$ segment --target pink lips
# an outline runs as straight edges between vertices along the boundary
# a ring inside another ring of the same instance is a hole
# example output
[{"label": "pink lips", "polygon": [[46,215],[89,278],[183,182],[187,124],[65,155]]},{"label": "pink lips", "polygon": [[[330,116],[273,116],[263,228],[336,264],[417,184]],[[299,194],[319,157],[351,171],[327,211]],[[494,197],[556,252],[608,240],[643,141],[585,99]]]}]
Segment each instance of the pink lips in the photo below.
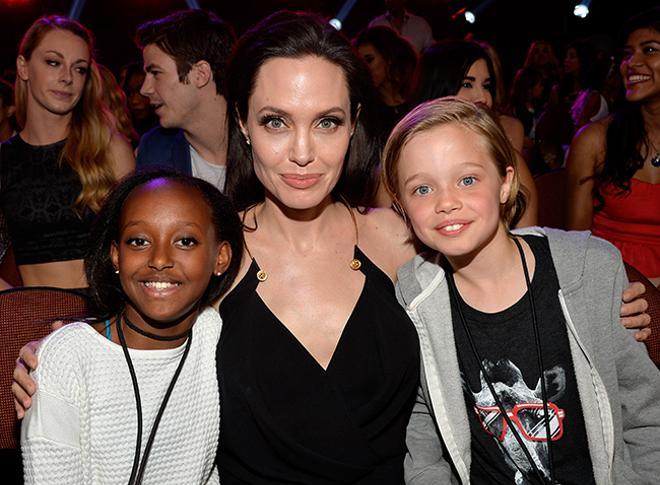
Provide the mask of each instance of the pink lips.
[{"label": "pink lips", "polygon": [[56,97],[61,98],[70,98],[74,95],[72,93],[68,92],[61,91],[55,90],[51,90],[51,93],[55,95]]},{"label": "pink lips", "polygon": [[281,177],[284,182],[291,187],[298,189],[306,189],[316,184],[320,180],[321,176],[320,174],[307,174],[303,175],[295,174],[282,174]]},{"label": "pink lips", "polygon": [[450,221],[444,222],[435,226],[435,230],[442,235],[449,237],[453,237],[457,236],[463,232],[468,228],[470,223],[467,221],[460,221]]}]

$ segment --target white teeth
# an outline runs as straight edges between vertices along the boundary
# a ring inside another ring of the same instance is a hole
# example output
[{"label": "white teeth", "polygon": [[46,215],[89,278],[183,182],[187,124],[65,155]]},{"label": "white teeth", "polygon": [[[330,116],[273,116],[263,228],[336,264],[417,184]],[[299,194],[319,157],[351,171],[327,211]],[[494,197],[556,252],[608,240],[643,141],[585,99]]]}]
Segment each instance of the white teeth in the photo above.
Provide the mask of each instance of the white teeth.
[{"label": "white teeth", "polygon": [[463,224],[456,223],[456,224],[449,225],[444,227],[445,230],[450,231],[456,231],[460,229],[463,225]]},{"label": "white teeth", "polygon": [[170,288],[178,285],[175,283],[168,282],[154,281],[149,281],[144,283],[144,285],[150,288],[158,289],[160,290]]},{"label": "white teeth", "polygon": [[651,77],[647,75],[631,75],[629,76],[628,77],[628,81],[633,82],[638,82],[643,81],[650,80]]}]

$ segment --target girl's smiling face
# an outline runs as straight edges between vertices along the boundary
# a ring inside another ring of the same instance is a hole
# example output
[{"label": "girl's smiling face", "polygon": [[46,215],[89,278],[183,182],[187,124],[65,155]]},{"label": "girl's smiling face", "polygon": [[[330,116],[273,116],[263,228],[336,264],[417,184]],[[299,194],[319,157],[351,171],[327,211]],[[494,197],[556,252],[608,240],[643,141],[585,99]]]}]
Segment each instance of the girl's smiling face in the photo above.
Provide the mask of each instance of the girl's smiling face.
[{"label": "girl's smiling face", "polygon": [[171,180],[155,179],[135,189],[125,201],[121,214],[118,240],[111,246],[111,259],[114,266],[118,270],[121,286],[128,300],[126,308],[127,317],[140,326],[154,327],[168,334],[176,334],[186,330],[194,323],[198,302],[203,295],[214,273],[223,272],[229,264],[231,253],[228,242],[218,241],[212,219],[211,209],[197,190]]},{"label": "girl's smiling face", "polygon": [[627,39],[620,67],[626,90],[626,100],[633,102],[660,98],[660,32],[649,28],[634,30]]},{"label": "girl's smiling face", "polygon": [[483,140],[472,130],[455,122],[431,128],[414,136],[402,149],[398,165],[398,190],[400,200],[415,233],[424,244],[444,254],[450,262],[454,259],[473,258],[495,238],[501,235],[506,236],[506,228],[501,216],[501,205],[508,200],[513,176],[513,167],[508,167],[504,179],[500,174]]}]

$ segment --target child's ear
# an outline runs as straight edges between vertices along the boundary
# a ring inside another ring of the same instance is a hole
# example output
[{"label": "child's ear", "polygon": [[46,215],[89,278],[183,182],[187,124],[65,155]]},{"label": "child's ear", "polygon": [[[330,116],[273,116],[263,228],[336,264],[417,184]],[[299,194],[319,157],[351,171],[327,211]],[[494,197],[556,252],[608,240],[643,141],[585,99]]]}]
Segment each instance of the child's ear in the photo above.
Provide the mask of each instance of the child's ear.
[{"label": "child's ear", "polygon": [[222,241],[218,246],[218,251],[214,268],[214,274],[219,275],[225,272],[229,266],[232,256],[231,245],[226,241]]},{"label": "child's ear", "polygon": [[117,244],[114,240],[111,244],[110,249],[110,254],[111,262],[115,271],[118,271],[119,265],[119,259],[118,248]]},{"label": "child's ear", "polygon": [[504,204],[508,201],[511,192],[512,184],[515,172],[513,166],[508,166],[500,189],[500,203]]}]

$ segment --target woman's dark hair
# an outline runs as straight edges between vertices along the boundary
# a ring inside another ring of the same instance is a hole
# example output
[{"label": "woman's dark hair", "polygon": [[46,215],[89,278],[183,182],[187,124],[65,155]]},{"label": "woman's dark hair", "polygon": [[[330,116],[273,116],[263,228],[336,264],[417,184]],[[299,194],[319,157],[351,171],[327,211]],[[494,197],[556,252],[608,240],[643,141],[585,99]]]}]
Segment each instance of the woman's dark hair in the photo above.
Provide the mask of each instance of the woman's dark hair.
[{"label": "woman's dark hair", "polygon": [[373,118],[374,95],[369,72],[348,41],[325,20],[313,14],[285,11],[279,11],[260,21],[240,38],[230,61],[228,79],[229,149],[225,192],[232,200],[239,211],[264,200],[265,192],[254,171],[251,151],[240,131],[239,122],[247,119],[249,99],[253,93],[258,73],[262,65],[270,59],[279,58],[299,59],[306,56],[316,56],[340,67],[344,73],[350,96],[351,119],[356,120],[354,132],[345,159],[342,173],[332,193],[334,198],[344,198],[350,206],[369,206],[374,198],[376,189],[376,174],[379,152],[378,126]]},{"label": "woman's dark hair", "polygon": [[232,255],[228,269],[220,276],[213,275],[205,292],[200,301],[201,307],[206,306],[218,298],[228,290],[236,277],[241,263],[243,247],[243,234],[241,222],[229,199],[218,191],[214,186],[203,180],[169,170],[159,169],[153,171],[141,172],[124,179],[110,194],[99,213],[91,232],[89,249],[84,261],[86,276],[97,315],[106,317],[118,314],[124,307],[126,298],[111,261],[110,251],[112,243],[118,240],[119,236],[121,214],[126,200],[135,189],[153,180],[164,179],[198,192],[207,204],[211,212],[217,240],[229,242]]},{"label": "woman's dark hair", "polygon": [[417,62],[417,54],[413,46],[390,27],[384,26],[374,26],[362,30],[353,40],[353,45],[357,48],[364,45],[371,45],[384,59],[387,65],[386,76],[401,98],[408,99],[411,90]]},{"label": "woman's dark hair", "polygon": [[583,40],[577,40],[567,45],[566,50],[573,49],[579,62],[579,69],[577,73],[566,73],[562,78],[559,84],[558,92],[561,99],[572,96],[575,80],[582,90],[593,86],[590,86],[593,75],[594,64],[596,61],[596,50],[592,44]]},{"label": "woman's dark hair", "polygon": [[494,101],[496,94],[496,79],[491,61],[486,51],[474,42],[451,40],[438,42],[426,49],[421,56],[418,68],[416,87],[412,100],[416,104],[443,97],[456,95],[461,88],[461,84],[472,65],[481,58],[486,62],[491,78],[489,89]]},{"label": "woman's dark hair", "polygon": [[[601,189],[605,184],[610,184],[617,188],[622,193],[628,193],[631,189],[631,180],[636,171],[640,169],[649,150],[648,136],[641,112],[641,106],[639,102],[623,102],[615,114],[607,129],[606,140],[606,152],[602,168],[594,175],[594,196],[597,202],[595,210],[601,210],[604,206],[604,199],[601,193]],[[660,7],[655,7],[631,18],[623,25],[620,35],[620,46],[624,46],[628,38],[634,31],[646,28],[660,32]]]}]

